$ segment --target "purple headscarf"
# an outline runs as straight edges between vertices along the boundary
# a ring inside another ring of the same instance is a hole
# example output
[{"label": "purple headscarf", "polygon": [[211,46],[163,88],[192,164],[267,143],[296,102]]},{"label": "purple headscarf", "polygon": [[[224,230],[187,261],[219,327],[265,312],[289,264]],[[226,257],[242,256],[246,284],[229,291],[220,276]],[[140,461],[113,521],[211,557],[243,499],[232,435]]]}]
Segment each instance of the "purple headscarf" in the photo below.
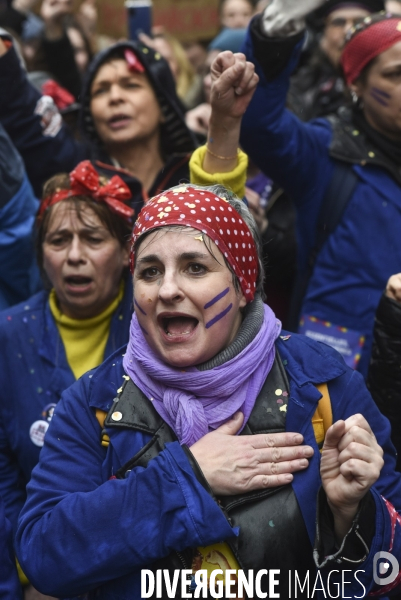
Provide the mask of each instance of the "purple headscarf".
[{"label": "purple headscarf", "polygon": [[262,326],[254,339],[236,356],[222,365],[203,371],[198,370],[195,366],[182,369],[173,367],[163,362],[150,348],[134,314],[131,322],[129,342],[123,363],[124,369],[138,387],[151,401],[159,414],[173,430],[181,443],[190,446],[209,432],[217,428],[228,420],[238,411],[243,412],[245,425],[254,406],[257,397],[273,364],[275,356],[275,341],[281,332],[281,324],[268,306],[264,304],[264,317]]}]

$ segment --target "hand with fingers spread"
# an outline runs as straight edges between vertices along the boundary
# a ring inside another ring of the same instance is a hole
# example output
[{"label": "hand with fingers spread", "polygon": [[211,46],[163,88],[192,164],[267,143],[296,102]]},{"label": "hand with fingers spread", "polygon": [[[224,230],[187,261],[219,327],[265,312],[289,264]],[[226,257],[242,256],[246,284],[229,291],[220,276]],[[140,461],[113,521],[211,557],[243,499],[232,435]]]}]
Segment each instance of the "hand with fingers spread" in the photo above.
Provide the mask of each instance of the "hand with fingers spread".
[{"label": "hand with fingers spread", "polygon": [[350,528],[352,521],[358,510],[359,503],[379,477],[384,463],[383,458],[383,451],[365,418],[361,414],[356,414],[345,420],[338,421],[328,429],[322,451],[320,474],[329,505],[334,517],[336,535],[341,540]]},{"label": "hand with fingers spread", "polygon": [[259,489],[275,487],[290,483],[293,478],[292,473],[305,469],[309,464],[308,460],[313,454],[313,447],[302,445],[303,439],[301,434],[288,432],[282,433],[235,436],[243,422],[243,413],[236,413],[232,419],[222,426],[202,438],[190,448],[213,492],[218,495],[232,495]]},{"label": "hand with fingers spread", "polygon": [[220,53],[213,62],[211,68],[211,74],[212,82],[210,98],[213,114],[218,115],[222,118],[227,118],[240,119],[245,112],[251,100],[259,80],[258,76],[255,72],[255,68],[252,62],[247,61],[245,55],[240,53],[233,54],[230,50]]}]

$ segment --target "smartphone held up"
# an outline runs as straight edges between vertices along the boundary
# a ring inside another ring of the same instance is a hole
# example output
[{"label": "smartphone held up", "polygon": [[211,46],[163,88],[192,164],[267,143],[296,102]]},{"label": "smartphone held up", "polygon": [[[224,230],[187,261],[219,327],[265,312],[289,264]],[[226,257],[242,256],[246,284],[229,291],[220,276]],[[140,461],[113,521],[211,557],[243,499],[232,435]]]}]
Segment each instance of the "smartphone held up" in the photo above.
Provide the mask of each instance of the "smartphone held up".
[{"label": "smartphone held up", "polygon": [[128,34],[130,39],[134,40],[138,40],[138,36],[140,33],[144,33],[149,36],[151,35],[152,21],[152,0],[126,0],[125,5],[128,15]]}]

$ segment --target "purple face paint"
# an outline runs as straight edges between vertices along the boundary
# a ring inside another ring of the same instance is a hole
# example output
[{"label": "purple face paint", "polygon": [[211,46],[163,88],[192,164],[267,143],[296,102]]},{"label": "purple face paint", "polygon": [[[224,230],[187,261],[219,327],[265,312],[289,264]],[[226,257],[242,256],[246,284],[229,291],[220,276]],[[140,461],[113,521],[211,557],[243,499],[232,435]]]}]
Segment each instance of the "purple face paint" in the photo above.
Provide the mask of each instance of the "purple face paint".
[{"label": "purple face paint", "polygon": [[134,299],[134,303],[135,305],[140,311],[143,315],[147,316],[147,314],[141,307],[138,303],[136,299]]},{"label": "purple face paint", "polygon": [[371,88],[373,89],[370,92],[370,96],[377,102],[383,106],[387,107],[388,105],[388,104],[381,95],[374,91],[375,88]]},{"label": "purple face paint", "polygon": [[226,288],[224,291],[219,294],[214,298],[207,303],[204,307],[204,309],[207,309],[214,305],[217,302],[229,293],[229,289],[231,288]]},{"label": "purple face paint", "polygon": [[233,306],[232,302],[226,309],[217,315],[207,323],[206,324],[206,329],[210,328],[213,325],[226,316],[231,310]]},{"label": "purple face paint", "polygon": [[392,98],[391,97],[391,95],[378,88],[372,87],[371,89],[374,93],[378,94],[378,95],[388,99]]}]

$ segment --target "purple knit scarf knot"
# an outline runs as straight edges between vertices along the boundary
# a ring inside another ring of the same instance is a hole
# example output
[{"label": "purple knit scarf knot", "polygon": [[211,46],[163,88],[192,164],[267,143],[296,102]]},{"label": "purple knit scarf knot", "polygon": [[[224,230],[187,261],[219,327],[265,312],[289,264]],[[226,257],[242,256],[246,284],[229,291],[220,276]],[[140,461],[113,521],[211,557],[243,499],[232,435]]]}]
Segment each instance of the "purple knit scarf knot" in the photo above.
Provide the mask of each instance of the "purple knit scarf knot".
[{"label": "purple knit scarf knot", "polygon": [[281,325],[268,305],[263,305],[264,315],[262,326],[253,340],[235,357],[221,365],[202,372],[195,367],[188,367],[184,371],[164,363],[150,348],[134,314],[131,322],[130,337],[123,363],[124,369],[141,391],[150,399],[159,414],[175,432],[180,443],[190,446],[209,432],[217,428],[228,420],[238,411],[243,412],[245,425],[254,406],[257,397],[273,364],[275,356],[275,341],[281,332]]}]

